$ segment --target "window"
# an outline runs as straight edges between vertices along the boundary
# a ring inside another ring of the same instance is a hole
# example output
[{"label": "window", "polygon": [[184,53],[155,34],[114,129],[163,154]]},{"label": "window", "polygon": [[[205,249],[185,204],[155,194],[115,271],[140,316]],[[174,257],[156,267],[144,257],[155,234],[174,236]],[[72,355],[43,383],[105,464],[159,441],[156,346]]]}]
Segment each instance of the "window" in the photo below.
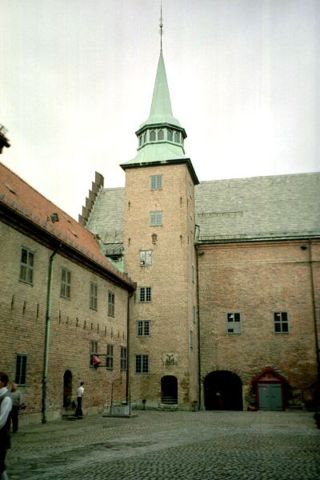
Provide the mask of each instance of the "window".
[{"label": "window", "polygon": [[170,129],[168,129],[167,132],[167,137],[168,141],[173,141],[173,131]]},{"label": "window", "polygon": [[158,141],[162,141],[164,138],[164,133],[162,129],[159,129],[158,134]]},{"label": "window", "polygon": [[176,131],[174,135],[174,140],[176,143],[180,143],[180,132]]},{"label": "window", "polygon": [[90,308],[94,310],[97,310],[97,284],[93,282],[90,282]]},{"label": "window", "polygon": [[150,213],[150,225],[153,226],[161,226],[162,224],[162,211],[153,211],[151,212]]},{"label": "window", "polygon": [[140,302],[151,302],[151,287],[140,287],[140,292],[139,296]]},{"label": "window", "polygon": [[137,336],[149,336],[150,334],[150,320],[138,320],[137,323]]},{"label": "window", "polygon": [[121,371],[126,371],[127,369],[127,348],[125,347],[121,347],[120,354],[120,367]]},{"label": "window", "polygon": [[64,268],[62,268],[61,273],[61,275],[60,296],[66,298],[70,299],[71,293],[71,272]]},{"label": "window", "polygon": [[241,333],[240,314],[241,313],[228,313],[227,316],[227,331],[229,334],[232,333]]},{"label": "window", "polygon": [[112,370],[113,368],[113,345],[109,344],[107,346],[106,363],[106,368]]},{"label": "window", "polygon": [[91,341],[90,344],[90,364],[92,367],[93,363],[93,356],[98,354],[98,342],[96,341]]},{"label": "window", "polygon": [[156,139],[156,132],[155,130],[151,130],[150,133],[150,141],[155,141]]},{"label": "window", "polygon": [[150,266],[152,263],[152,251],[150,250],[141,250],[140,253],[140,266]]},{"label": "window", "polygon": [[139,146],[141,146],[142,145],[143,137],[141,134],[139,137]]},{"label": "window", "polygon": [[136,373],[148,373],[149,371],[149,362],[148,355],[136,355]]},{"label": "window", "polygon": [[151,181],[151,190],[160,190],[162,187],[162,175],[153,175],[150,177]]},{"label": "window", "polygon": [[115,315],[115,295],[110,290],[108,293],[108,316],[114,317]]},{"label": "window", "polygon": [[26,375],[27,359],[27,355],[23,354],[17,354],[16,359],[16,368],[15,381],[18,385],[22,385],[26,384]]},{"label": "window", "polygon": [[21,250],[20,270],[20,274],[19,279],[24,282],[31,284],[33,284],[33,276],[34,258],[34,254],[28,249],[23,247]]},{"label": "window", "polygon": [[288,333],[288,317],[287,312],[275,312],[274,315],[274,332],[277,333]]}]

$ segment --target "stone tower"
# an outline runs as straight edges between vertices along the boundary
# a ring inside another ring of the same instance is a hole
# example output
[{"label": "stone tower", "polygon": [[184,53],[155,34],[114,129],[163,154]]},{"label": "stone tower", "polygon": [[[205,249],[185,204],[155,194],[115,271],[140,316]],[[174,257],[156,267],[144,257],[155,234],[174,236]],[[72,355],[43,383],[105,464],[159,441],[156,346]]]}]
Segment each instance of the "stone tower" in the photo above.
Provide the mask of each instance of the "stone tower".
[{"label": "stone tower", "polygon": [[186,132],[172,113],[171,103],[163,55],[161,46],[149,118],[136,131],[138,139],[138,149],[135,158],[121,166],[126,174],[124,206],[124,225],[123,234],[125,270],[138,284],[130,316],[129,349],[131,387],[130,392],[132,404],[153,407],[175,405],[187,409],[198,402],[199,390],[197,296],[196,258],[194,245],[195,229],[195,205],[194,186],[199,183],[190,159],[185,156],[184,143]]}]

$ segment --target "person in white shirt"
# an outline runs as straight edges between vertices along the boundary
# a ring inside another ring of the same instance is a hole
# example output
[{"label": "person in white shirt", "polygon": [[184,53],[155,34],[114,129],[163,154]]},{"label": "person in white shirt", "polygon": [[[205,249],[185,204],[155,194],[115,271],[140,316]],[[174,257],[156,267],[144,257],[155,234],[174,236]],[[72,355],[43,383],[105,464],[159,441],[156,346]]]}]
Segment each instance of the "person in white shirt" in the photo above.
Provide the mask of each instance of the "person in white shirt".
[{"label": "person in white shirt", "polygon": [[11,446],[10,431],[10,422],[11,424],[10,414],[12,407],[12,402],[9,391],[7,386],[9,381],[8,375],[3,372],[0,372],[0,480],[7,480],[6,467],[5,462],[7,451]]},{"label": "person in white shirt", "polygon": [[80,385],[77,390],[77,405],[75,414],[77,418],[81,418],[83,417],[82,404],[82,400],[84,393],[84,382],[81,382]]}]

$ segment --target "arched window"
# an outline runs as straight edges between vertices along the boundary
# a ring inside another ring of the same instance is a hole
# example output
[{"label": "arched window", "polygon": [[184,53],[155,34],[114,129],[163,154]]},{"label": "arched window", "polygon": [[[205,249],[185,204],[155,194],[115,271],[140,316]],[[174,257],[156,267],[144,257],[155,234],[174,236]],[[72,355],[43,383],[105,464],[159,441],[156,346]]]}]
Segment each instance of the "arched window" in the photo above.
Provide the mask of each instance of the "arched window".
[{"label": "arched window", "polygon": [[158,132],[158,140],[160,141],[164,139],[164,133],[162,129],[161,128]]},{"label": "arched window", "polygon": [[139,146],[143,145],[142,144],[142,135],[140,135],[139,138]]},{"label": "arched window", "polygon": [[150,141],[155,141],[156,139],[156,132],[155,130],[151,130],[150,133]]},{"label": "arched window", "polygon": [[176,131],[174,136],[174,140],[176,143],[180,143],[180,132]]},{"label": "arched window", "polygon": [[147,135],[146,131],[143,136],[143,143],[146,143]]},{"label": "arched window", "polygon": [[173,131],[170,129],[168,129],[167,132],[167,137],[168,141],[173,141]]}]

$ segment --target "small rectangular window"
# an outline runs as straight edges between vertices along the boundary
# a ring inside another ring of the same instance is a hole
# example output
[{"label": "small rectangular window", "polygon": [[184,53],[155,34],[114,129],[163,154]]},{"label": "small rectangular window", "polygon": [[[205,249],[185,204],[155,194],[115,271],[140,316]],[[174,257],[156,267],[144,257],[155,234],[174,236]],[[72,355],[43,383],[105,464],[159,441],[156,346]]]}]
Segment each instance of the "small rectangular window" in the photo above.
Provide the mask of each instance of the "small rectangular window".
[{"label": "small rectangular window", "polygon": [[151,302],[151,287],[140,287],[140,292],[139,296],[140,302]]},{"label": "small rectangular window", "polygon": [[151,190],[158,190],[162,189],[162,175],[153,175],[150,177],[151,181]]},{"label": "small rectangular window", "polygon": [[113,292],[109,291],[108,294],[108,316],[114,317],[115,315],[115,296]]},{"label": "small rectangular window", "polygon": [[97,311],[98,307],[97,296],[97,291],[98,287],[96,283],[92,282],[90,282],[90,308]]},{"label": "small rectangular window", "polygon": [[149,336],[150,334],[150,320],[138,320],[137,323],[137,336]]},{"label": "small rectangular window", "polygon": [[227,331],[230,335],[231,334],[237,333],[236,334],[242,333],[241,332],[240,313],[228,313],[227,316]]},{"label": "small rectangular window", "polygon": [[19,385],[25,385],[26,383],[27,362],[27,355],[25,354],[17,354],[16,359],[15,383]]},{"label": "small rectangular window", "polygon": [[127,348],[125,347],[121,347],[120,354],[120,367],[121,371],[126,371],[127,369]]},{"label": "small rectangular window", "polygon": [[71,272],[64,268],[62,268],[61,271],[61,277],[60,292],[60,296],[64,298],[70,299],[71,295]]},{"label": "small rectangular window", "polygon": [[148,373],[149,371],[149,360],[148,355],[136,355],[136,373]]},{"label": "small rectangular window", "polygon": [[274,315],[274,332],[277,333],[287,333],[289,332],[288,323],[288,317],[287,312],[275,312]]},{"label": "small rectangular window", "polygon": [[148,266],[152,265],[152,251],[150,250],[141,250],[140,253],[139,257],[140,259],[140,266]]},{"label": "small rectangular window", "polygon": [[162,211],[151,211],[150,214],[150,226],[154,226],[154,227],[163,225],[162,224]]},{"label": "small rectangular window", "polygon": [[106,364],[106,368],[110,370],[114,369],[113,368],[113,345],[109,344],[107,346]]},{"label": "small rectangular window", "polygon": [[21,250],[20,267],[20,273],[19,277],[20,281],[27,282],[25,283],[33,284],[33,280],[34,258],[34,254],[28,249],[23,247]]}]

